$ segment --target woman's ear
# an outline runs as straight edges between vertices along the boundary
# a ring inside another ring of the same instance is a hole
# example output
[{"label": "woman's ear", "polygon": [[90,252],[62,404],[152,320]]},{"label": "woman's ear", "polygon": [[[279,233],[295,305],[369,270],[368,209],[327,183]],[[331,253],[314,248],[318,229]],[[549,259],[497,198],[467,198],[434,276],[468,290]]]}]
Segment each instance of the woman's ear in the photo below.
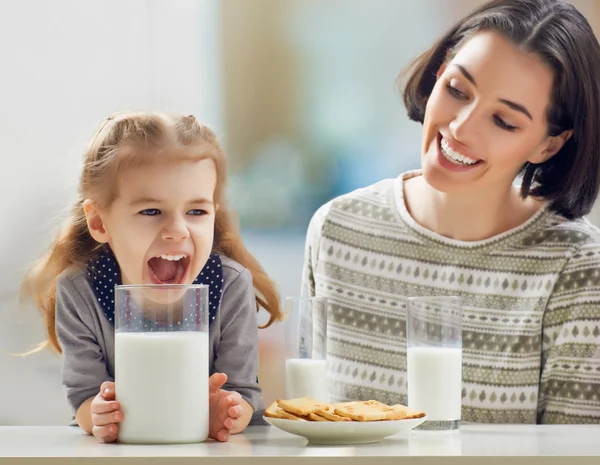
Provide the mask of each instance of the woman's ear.
[{"label": "woman's ear", "polygon": [[110,239],[110,235],[107,229],[99,209],[95,203],[91,199],[86,199],[83,204],[83,207],[87,225],[89,232],[93,239],[100,243],[108,243]]},{"label": "woman's ear", "polygon": [[573,130],[565,130],[560,134],[556,136],[549,136],[542,147],[542,150],[531,158],[528,162],[535,164],[539,164],[544,162],[548,160],[556,154],[573,135]]}]

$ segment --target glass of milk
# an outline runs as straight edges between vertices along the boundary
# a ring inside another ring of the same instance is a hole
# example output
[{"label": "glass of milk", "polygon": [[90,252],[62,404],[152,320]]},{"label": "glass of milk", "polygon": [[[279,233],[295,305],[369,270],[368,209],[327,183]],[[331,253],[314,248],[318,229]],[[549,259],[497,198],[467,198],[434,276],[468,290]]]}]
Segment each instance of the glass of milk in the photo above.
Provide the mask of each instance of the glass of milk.
[{"label": "glass of milk", "polygon": [[328,402],[326,363],[327,357],[327,299],[323,297],[288,297],[284,299],[285,324],[286,371],[286,398],[310,397],[321,402]]},{"label": "glass of milk", "polygon": [[129,285],[115,286],[115,371],[116,399],[120,402],[124,418],[119,427],[118,440],[123,443],[185,443],[202,442],[207,438],[209,425],[208,382],[209,373],[208,316],[208,287],[204,285]]},{"label": "glass of milk", "polygon": [[407,322],[407,373],[408,407],[426,412],[427,421],[418,428],[423,429],[451,430],[459,428],[461,419],[462,377],[462,320],[461,299],[457,297],[416,297],[408,299]]}]

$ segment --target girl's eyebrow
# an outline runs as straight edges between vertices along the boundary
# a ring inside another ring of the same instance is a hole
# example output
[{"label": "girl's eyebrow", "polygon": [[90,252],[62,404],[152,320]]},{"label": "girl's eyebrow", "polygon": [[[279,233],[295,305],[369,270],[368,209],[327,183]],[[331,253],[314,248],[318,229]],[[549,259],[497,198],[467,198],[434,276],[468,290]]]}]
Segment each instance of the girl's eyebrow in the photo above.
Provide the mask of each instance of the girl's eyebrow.
[{"label": "girl's eyebrow", "polygon": [[[164,202],[162,200],[150,197],[142,197],[144,198],[135,199],[129,203],[133,206],[143,204],[160,204]],[[213,205],[213,201],[210,199],[201,197],[189,201],[188,203],[193,204],[206,204]]]},{"label": "girl's eyebrow", "polygon": [[213,205],[213,201],[212,200],[207,198],[202,197],[200,198],[194,199],[188,202],[191,204],[206,204]]},{"label": "girl's eyebrow", "polygon": [[[499,103],[500,102],[506,105],[513,110],[520,112],[527,116],[531,120],[533,121],[533,118],[530,113],[524,105],[509,100],[503,99],[499,99]],[[476,82],[473,76],[467,71],[465,67],[459,64],[452,64],[457,67],[467,80],[472,83],[474,87],[478,87],[477,86]]]},{"label": "girl's eyebrow", "polygon": [[141,204],[151,204],[162,203],[162,201],[158,199],[150,197],[143,197],[131,201],[129,204],[133,206]]}]

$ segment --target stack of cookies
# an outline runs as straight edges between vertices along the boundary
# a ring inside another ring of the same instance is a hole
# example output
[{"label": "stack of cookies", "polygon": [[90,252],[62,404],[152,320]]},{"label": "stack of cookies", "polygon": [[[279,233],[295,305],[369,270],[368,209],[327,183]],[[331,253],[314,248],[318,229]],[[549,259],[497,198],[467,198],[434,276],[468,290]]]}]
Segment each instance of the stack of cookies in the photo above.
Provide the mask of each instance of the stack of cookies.
[{"label": "stack of cookies", "polygon": [[287,400],[278,400],[270,405],[265,411],[265,416],[275,418],[303,421],[338,422],[357,421],[361,422],[411,419],[424,417],[426,413],[413,410],[399,404],[390,406],[374,400],[346,402],[332,404],[320,403],[309,397]]}]

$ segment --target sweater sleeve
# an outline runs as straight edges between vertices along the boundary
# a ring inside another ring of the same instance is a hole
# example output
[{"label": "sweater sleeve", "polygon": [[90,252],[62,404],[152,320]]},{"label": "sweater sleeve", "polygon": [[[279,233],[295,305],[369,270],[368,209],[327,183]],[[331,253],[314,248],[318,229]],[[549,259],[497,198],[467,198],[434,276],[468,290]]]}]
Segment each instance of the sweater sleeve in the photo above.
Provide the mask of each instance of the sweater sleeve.
[{"label": "sweater sleeve", "polygon": [[538,423],[600,423],[600,241],[588,241],[572,256],[559,277],[549,300],[543,320],[543,348],[538,410]]},{"label": "sweater sleeve", "polygon": [[330,202],[320,207],[315,213],[311,219],[307,231],[302,275],[301,296],[315,296],[316,290],[315,285],[315,274],[317,266],[318,253],[324,224],[332,203]]},{"label": "sweater sleeve", "polygon": [[56,329],[62,352],[62,382],[69,404],[75,413],[83,402],[89,398],[98,394],[101,384],[105,381],[114,381],[107,371],[104,355],[98,341],[98,331],[91,315],[89,306],[69,276],[61,276],[57,282],[56,305]]},{"label": "sweater sleeve", "polygon": [[220,310],[222,325],[221,337],[218,350],[215,354],[212,372],[221,372],[227,374],[228,379],[222,389],[236,391],[251,405],[255,412],[260,412],[265,409],[257,379],[259,364],[258,327],[254,287],[251,273],[245,268],[229,285],[224,291]]}]

